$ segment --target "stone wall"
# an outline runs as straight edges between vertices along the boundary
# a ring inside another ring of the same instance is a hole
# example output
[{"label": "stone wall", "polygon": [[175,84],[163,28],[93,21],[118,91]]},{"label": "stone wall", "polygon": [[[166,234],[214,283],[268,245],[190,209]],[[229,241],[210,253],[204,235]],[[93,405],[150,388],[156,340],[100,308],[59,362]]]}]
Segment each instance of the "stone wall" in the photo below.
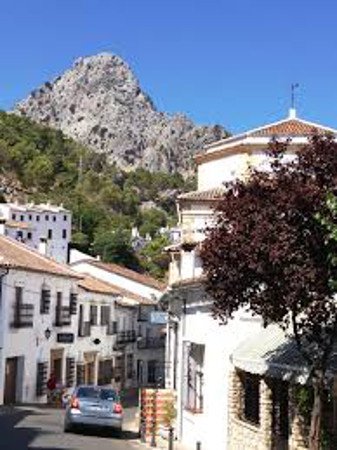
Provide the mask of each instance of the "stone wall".
[{"label": "stone wall", "polygon": [[[260,423],[256,425],[249,423],[242,418],[243,406],[243,388],[239,371],[232,371],[230,378],[229,397],[228,450],[242,450],[246,449],[253,450],[272,450],[276,448],[273,444],[274,437],[273,434],[273,400],[271,387],[267,380],[263,378],[260,379]],[[290,390],[289,403],[289,413],[290,425],[288,445],[288,450],[307,450],[303,421],[298,411],[292,390]]]},{"label": "stone wall", "polygon": [[271,390],[264,378],[260,380],[260,425],[255,425],[247,422],[242,419],[243,401],[243,392],[241,380],[238,372],[234,371],[231,375],[229,394],[229,435],[228,450],[240,450],[248,448],[251,450],[264,450],[271,449],[272,441],[272,399]]}]

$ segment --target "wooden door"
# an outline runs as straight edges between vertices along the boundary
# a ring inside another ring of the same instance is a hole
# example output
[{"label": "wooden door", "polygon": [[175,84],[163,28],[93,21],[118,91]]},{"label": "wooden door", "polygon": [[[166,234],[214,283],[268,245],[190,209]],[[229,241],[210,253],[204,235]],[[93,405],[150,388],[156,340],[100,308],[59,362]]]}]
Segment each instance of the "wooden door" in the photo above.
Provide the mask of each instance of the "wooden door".
[{"label": "wooden door", "polygon": [[16,391],[17,369],[17,358],[6,358],[5,375],[5,380],[4,403],[7,404],[11,404],[15,403],[16,399]]}]

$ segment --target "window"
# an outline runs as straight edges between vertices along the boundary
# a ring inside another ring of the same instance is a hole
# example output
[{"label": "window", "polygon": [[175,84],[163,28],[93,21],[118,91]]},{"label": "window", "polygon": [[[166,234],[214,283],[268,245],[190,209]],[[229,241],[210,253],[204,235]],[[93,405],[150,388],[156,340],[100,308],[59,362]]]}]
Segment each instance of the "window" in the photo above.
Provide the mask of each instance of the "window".
[{"label": "window", "polygon": [[32,221],[32,216],[30,213],[28,217],[29,221]]},{"label": "window", "polygon": [[189,410],[195,413],[201,413],[203,410],[203,374],[204,356],[205,346],[198,344],[192,343],[186,347],[185,356],[186,365],[184,395],[185,393],[185,403],[184,405],[185,409]]},{"label": "window", "polygon": [[31,232],[27,232],[27,239],[30,240],[32,239],[32,233]]},{"label": "window", "polygon": [[23,232],[21,231],[17,231],[16,234],[16,239],[20,241],[23,239]]},{"label": "window", "polygon": [[49,221],[49,215],[46,215],[45,218],[46,221]]},{"label": "window", "polygon": [[243,408],[242,415],[244,419],[256,425],[260,423],[259,411],[260,383],[260,378],[255,375],[245,373],[242,377],[243,397]]},{"label": "window", "polygon": [[68,230],[64,229],[62,231],[62,238],[65,239],[67,238],[67,231]]},{"label": "window", "polygon": [[95,305],[90,305],[90,324],[93,325],[97,325],[98,323],[98,307]]},{"label": "window", "polygon": [[24,221],[24,215],[20,215],[20,221]]},{"label": "window", "polygon": [[66,387],[72,387],[75,381],[75,358],[69,357],[67,357],[66,360]]},{"label": "window", "polygon": [[85,365],[81,363],[77,363],[76,370],[76,384],[79,385],[84,384],[85,380]]},{"label": "window", "polygon": [[37,363],[37,369],[36,390],[36,395],[38,396],[42,396],[46,394],[47,392],[47,374],[48,364],[45,362],[39,362],[41,363]]},{"label": "window", "polygon": [[16,220],[16,214],[12,214],[12,220]]},{"label": "window", "polygon": [[70,314],[72,315],[76,315],[77,311],[77,300],[78,298],[77,293],[73,292],[71,292],[70,295]]},{"label": "window", "polygon": [[101,324],[102,326],[107,325],[109,325],[110,321],[110,306],[106,305],[102,305],[101,308]]},{"label": "window", "polygon": [[128,379],[132,379],[133,377],[133,354],[127,354],[126,369],[127,373],[127,377]]},{"label": "window", "polygon": [[147,373],[148,383],[152,384],[156,382],[156,362],[155,360],[152,360],[148,361]]},{"label": "window", "polygon": [[53,221],[56,222],[56,216],[53,216]]},{"label": "window", "polygon": [[63,218],[64,221],[67,221],[67,215],[64,215]]},{"label": "window", "polygon": [[50,308],[50,302],[51,294],[49,289],[48,288],[44,288],[41,290],[40,305],[40,313],[43,314],[49,314]]},{"label": "window", "polygon": [[52,229],[48,229],[48,239],[52,239]]},{"label": "window", "polygon": [[39,222],[40,221],[40,217],[38,214],[36,217],[36,221]]}]

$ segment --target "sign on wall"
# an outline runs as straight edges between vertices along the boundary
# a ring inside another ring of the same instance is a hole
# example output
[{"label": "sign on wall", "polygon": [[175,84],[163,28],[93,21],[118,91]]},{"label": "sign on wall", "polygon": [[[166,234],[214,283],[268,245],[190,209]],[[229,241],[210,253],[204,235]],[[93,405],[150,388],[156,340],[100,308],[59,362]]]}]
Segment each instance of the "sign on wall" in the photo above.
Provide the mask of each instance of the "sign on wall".
[{"label": "sign on wall", "polygon": [[156,324],[163,325],[167,324],[168,318],[168,314],[167,312],[159,311],[152,311],[150,315],[150,323],[152,324]]},{"label": "sign on wall", "polygon": [[73,343],[74,341],[74,334],[72,333],[58,333],[57,336],[57,342],[60,343]]}]

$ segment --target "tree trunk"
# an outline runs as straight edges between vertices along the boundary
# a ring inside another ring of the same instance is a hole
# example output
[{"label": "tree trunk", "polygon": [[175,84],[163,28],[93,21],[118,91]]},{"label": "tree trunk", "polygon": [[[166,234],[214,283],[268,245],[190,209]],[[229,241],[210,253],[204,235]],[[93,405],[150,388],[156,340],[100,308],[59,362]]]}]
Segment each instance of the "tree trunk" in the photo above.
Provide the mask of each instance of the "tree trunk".
[{"label": "tree trunk", "polygon": [[323,392],[323,380],[321,376],[314,380],[313,384],[314,392],[314,400],[313,407],[311,415],[311,419],[309,441],[309,450],[320,450],[321,425],[322,420]]}]

